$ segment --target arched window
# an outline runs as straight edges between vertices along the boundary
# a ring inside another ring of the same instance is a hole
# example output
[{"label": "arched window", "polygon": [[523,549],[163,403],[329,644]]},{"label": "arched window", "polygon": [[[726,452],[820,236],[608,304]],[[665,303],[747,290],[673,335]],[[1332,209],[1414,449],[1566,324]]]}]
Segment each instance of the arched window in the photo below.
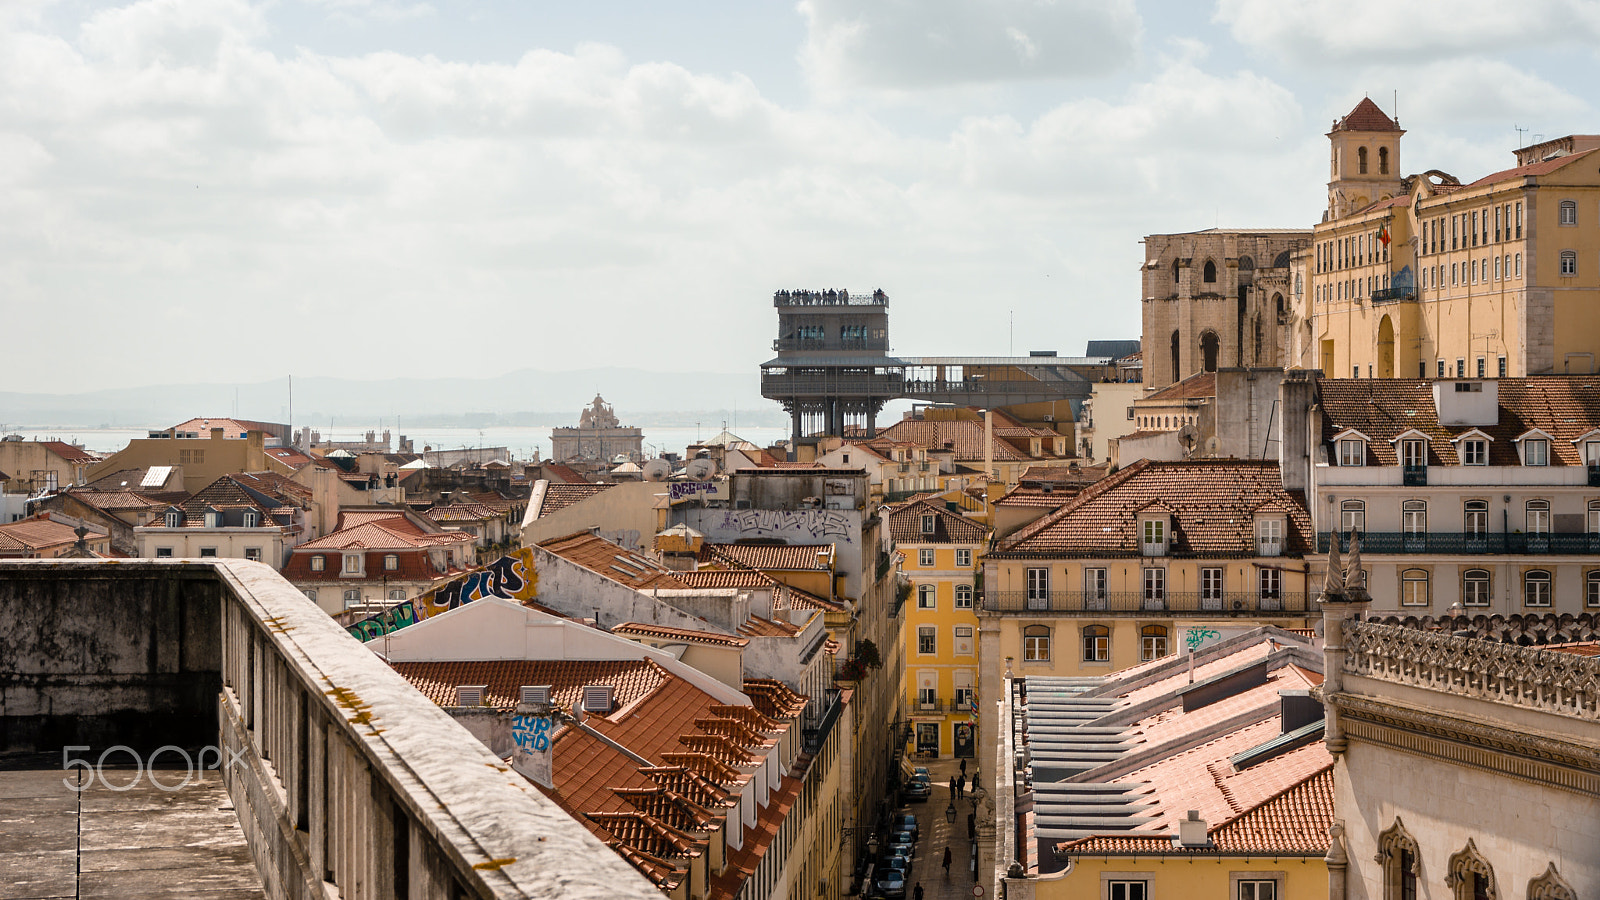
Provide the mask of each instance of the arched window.
[{"label": "arched window", "polygon": [[1577,900],[1577,892],[1561,877],[1552,861],[1543,874],[1529,882],[1527,896],[1528,900]]},{"label": "arched window", "polygon": [[1487,534],[1488,512],[1488,502],[1483,500],[1468,500],[1464,504],[1463,532],[1470,537],[1480,537]]},{"label": "arched window", "polygon": [[1465,847],[1450,857],[1445,885],[1451,889],[1456,900],[1496,900],[1497,890],[1493,869],[1478,851],[1470,837]]},{"label": "arched window", "polygon": [[1082,634],[1083,640],[1083,660],[1090,662],[1109,662],[1109,628],[1102,625],[1089,625],[1084,627]]},{"label": "arched window", "polygon": [[919,609],[936,609],[936,586],[930,584],[918,585],[918,601],[917,605]]},{"label": "arched window", "polygon": [[1408,535],[1421,535],[1426,533],[1427,529],[1426,525],[1427,507],[1426,501],[1420,500],[1408,500],[1402,502],[1402,531]]},{"label": "arched window", "polygon": [[1023,628],[1023,661],[1048,661],[1050,657],[1050,627],[1042,625],[1034,625]]},{"label": "arched window", "polygon": [[1178,260],[1174,259],[1171,265],[1171,270],[1173,283],[1176,284],[1180,281],[1180,264]]},{"label": "arched window", "polygon": [[1368,152],[1367,148],[1363,146],[1358,148],[1358,174],[1368,174]]},{"label": "arched window", "polygon": [[1361,533],[1365,531],[1365,503],[1361,500],[1346,500],[1341,502],[1341,512],[1340,529],[1342,533]]},{"label": "arched window", "polygon": [[1387,147],[1380,147],[1378,151],[1379,167],[1379,174],[1389,174],[1389,152]]},{"label": "arched window", "polygon": [[1547,534],[1550,530],[1550,504],[1548,500],[1540,500],[1536,499],[1526,501],[1525,510],[1526,531],[1531,535],[1538,534]]},{"label": "arched window", "polygon": [[1429,602],[1429,574],[1425,569],[1405,569],[1401,574],[1401,605],[1406,606],[1427,606]]},{"label": "arched window", "polygon": [[359,589],[350,589],[343,592],[343,597],[344,603],[347,608],[361,604],[361,598]]},{"label": "arched window", "polygon": [[1575,251],[1569,250],[1565,250],[1560,253],[1559,263],[1559,272],[1561,276],[1570,277],[1577,275],[1577,255]]},{"label": "arched window", "polygon": [[1171,380],[1176,381],[1181,380],[1180,359],[1180,336],[1179,332],[1175,330],[1171,336],[1170,356],[1171,368]]},{"label": "arched window", "polygon": [[1215,332],[1206,331],[1201,337],[1200,346],[1202,358],[1203,372],[1216,372],[1219,352],[1219,339]]},{"label": "arched window", "polygon": [[1379,835],[1377,860],[1383,868],[1383,900],[1415,900],[1418,875],[1419,854],[1417,842],[1405,828],[1402,821],[1397,817],[1393,825]]},{"label": "arched window", "polygon": [[1463,605],[1471,607],[1486,607],[1490,605],[1492,584],[1489,571],[1484,569],[1468,569],[1463,574]]},{"label": "arched window", "polygon": [[1536,569],[1524,572],[1524,594],[1525,606],[1542,608],[1550,606],[1552,582],[1550,573],[1546,570]]},{"label": "arched window", "polygon": [[973,604],[973,586],[969,584],[958,584],[955,588],[954,596],[955,600],[955,607],[958,609],[971,609]]},{"label": "arched window", "polygon": [[1206,283],[1215,283],[1217,280],[1217,267],[1213,260],[1207,260],[1203,269],[1203,281]]},{"label": "arched window", "polygon": [[183,522],[183,515],[174,509],[166,513],[164,519],[165,527],[172,528],[182,527]]},{"label": "arched window", "polygon": [[1156,625],[1148,625],[1141,628],[1141,661],[1148,661],[1164,657],[1168,652],[1168,632],[1166,626]]},{"label": "arched window", "polygon": [[1559,205],[1559,224],[1563,226],[1574,226],[1578,224],[1578,216],[1577,203],[1572,200],[1562,200]]}]

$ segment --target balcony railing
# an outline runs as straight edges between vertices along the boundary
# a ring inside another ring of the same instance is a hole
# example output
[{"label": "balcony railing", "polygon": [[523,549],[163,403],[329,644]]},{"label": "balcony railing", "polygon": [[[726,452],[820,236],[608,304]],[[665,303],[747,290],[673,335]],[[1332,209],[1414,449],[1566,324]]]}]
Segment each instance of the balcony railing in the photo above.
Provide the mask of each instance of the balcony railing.
[{"label": "balcony railing", "polygon": [[927,715],[947,712],[952,710],[952,704],[947,700],[940,699],[932,701],[915,700],[908,703],[906,712],[907,716],[918,715]]},{"label": "balcony railing", "polygon": [[[1516,554],[1557,555],[1580,555],[1600,553],[1600,533],[1533,533],[1389,532],[1370,532],[1361,534],[1362,553],[1386,555],[1430,554],[1445,555]],[[1330,532],[1319,532],[1317,539],[1318,552],[1327,553],[1330,543]],[[1350,542],[1348,534],[1341,536],[1341,551],[1348,552]]]},{"label": "balcony railing", "polygon": [[1310,607],[1307,594],[1300,592],[1284,592],[1264,595],[1257,592],[1188,592],[1166,591],[1159,594],[1147,594],[1143,592],[1051,592],[1042,595],[1021,591],[990,592],[982,598],[982,606],[986,611],[1005,614],[1076,613],[1095,615],[1143,615],[1153,613],[1205,615],[1305,614]]},{"label": "balcony railing", "polygon": [[1371,299],[1374,304],[1389,303],[1408,301],[1415,301],[1416,297],[1415,291],[1401,288],[1387,288],[1372,291]]},{"label": "balcony railing", "polygon": [[773,341],[773,350],[779,352],[792,351],[885,351],[889,350],[889,342],[885,339],[859,338],[841,339],[817,338],[778,338]]},{"label": "balcony railing", "polygon": [[1427,467],[1423,465],[1403,465],[1402,482],[1403,486],[1426,486],[1428,482],[1427,475]]}]

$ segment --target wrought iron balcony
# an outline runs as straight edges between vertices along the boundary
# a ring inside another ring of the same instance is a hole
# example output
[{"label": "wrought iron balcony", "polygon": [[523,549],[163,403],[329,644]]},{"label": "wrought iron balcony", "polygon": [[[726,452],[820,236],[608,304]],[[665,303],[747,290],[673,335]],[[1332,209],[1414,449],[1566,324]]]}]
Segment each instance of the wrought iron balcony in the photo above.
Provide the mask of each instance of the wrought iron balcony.
[{"label": "wrought iron balcony", "polygon": [[935,714],[952,711],[953,707],[949,701],[941,699],[932,701],[914,700],[906,704],[906,716]]},{"label": "wrought iron balcony", "polygon": [[1386,288],[1372,291],[1371,298],[1373,304],[1416,301],[1416,294],[1414,290],[1398,288]]},{"label": "wrought iron balcony", "polygon": [[1154,595],[1143,592],[1052,592],[1040,594],[1023,591],[990,592],[982,598],[982,609],[994,613],[1024,615],[1047,613],[1066,613],[1109,616],[1131,616],[1155,614],[1194,615],[1302,615],[1313,605],[1304,592],[1282,592],[1264,595],[1257,592],[1189,592],[1165,591]]},{"label": "wrought iron balcony", "polygon": [[1403,465],[1402,482],[1403,486],[1426,486],[1428,482],[1427,475],[1427,465]]},{"label": "wrought iron balcony", "polygon": [[[1583,555],[1600,553],[1600,533],[1510,533],[1418,532],[1369,532],[1360,534],[1363,554],[1390,555],[1429,554],[1442,555],[1515,554]],[[1329,552],[1330,532],[1319,532],[1317,538],[1318,552]],[[1341,535],[1341,551],[1348,552],[1350,544],[1349,535]]]}]

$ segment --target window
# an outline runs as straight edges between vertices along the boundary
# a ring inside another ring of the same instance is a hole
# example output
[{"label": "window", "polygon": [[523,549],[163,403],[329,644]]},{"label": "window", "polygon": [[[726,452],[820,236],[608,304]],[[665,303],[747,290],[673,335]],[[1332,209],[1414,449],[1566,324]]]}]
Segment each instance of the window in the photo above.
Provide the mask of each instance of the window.
[{"label": "window", "polygon": [[343,572],[346,574],[358,574],[361,569],[361,558],[359,554],[346,554],[343,559]]},{"label": "window", "polygon": [[1221,609],[1221,604],[1223,597],[1223,569],[1219,567],[1202,567],[1199,572],[1199,580],[1202,609]]},{"label": "window", "polygon": [[1339,444],[1339,466],[1344,467],[1364,466],[1366,457],[1366,442],[1359,439],[1340,439]]},{"label": "window", "polygon": [[1525,506],[1525,512],[1526,532],[1531,535],[1542,534],[1548,534],[1550,530],[1550,503],[1546,500],[1535,499],[1526,501]]},{"label": "window", "polygon": [[937,689],[933,687],[922,687],[918,689],[918,703],[925,709],[931,709],[936,707],[938,703]]},{"label": "window", "polygon": [[1424,441],[1415,439],[1408,439],[1401,442],[1400,453],[1402,465],[1410,469],[1420,468],[1426,465],[1426,449],[1427,445]]},{"label": "window", "polygon": [[1106,569],[1100,567],[1084,568],[1084,591],[1087,603],[1103,605],[1107,597],[1108,583]]},{"label": "window", "polygon": [[1393,825],[1379,835],[1377,861],[1383,868],[1383,900],[1416,900],[1418,846],[1415,839],[1397,817]]},{"label": "window", "polygon": [[1161,519],[1146,519],[1141,523],[1142,529],[1142,551],[1144,556],[1160,556],[1166,553],[1166,522]]},{"label": "window", "polygon": [[1559,274],[1564,277],[1577,276],[1577,255],[1575,251],[1565,250],[1560,253],[1559,264]]},{"label": "window", "polygon": [[1027,599],[1027,605],[1029,609],[1047,609],[1049,605],[1049,568],[1038,567],[1026,569]]},{"label": "window", "polygon": [[343,601],[346,608],[361,605],[361,598],[360,591],[355,589],[343,591]]},{"label": "window", "polygon": [[1460,378],[1465,376],[1466,369],[1465,368],[1465,358],[1457,358],[1456,363],[1456,377]]},{"label": "window", "polygon": [[1551,577],[1548,571],[1540,569],[1530,570],[1524,574],[1524,597],[1525,605],[1529,607],[1546,607],[1550,606],[1551,590]]},{"label": "window", "polygon": [[1262,556],[1277,556],[1281,554],[1282,542],[1283,524],[1282,520],[1274,518],[1258,520],[1257,527],[1258,554]]},{"label": "window", "polygon": [[1144,609],[1160,609],[1164,607],[1165,595],[1165,569],[1151,567],[1143,569],[1143,591]]},{"label": "window", "polygon": [[158,547],[155,551],[155,558],[169,558],[173,557],[173,549],[169,547]]},{"label": "window", "polygon": [[1586,576],[1585,599],[1585,606],[1592,609],[1600,607],[1600,571],[1589,571]]},{"label": "window", "polygon": [[1572,200],[1562,200],[1559,205],[1559,224],[1562,226],[1576,226],[1578,217],[1577,203]]},{"label": "window", "polygon": [[1442,378],[1446,377],[1446,361],[1440,358],[1437,362],[1437,377]]},{"label": "window", "polygon": [[1366,147],[1358,147],[1358,174],[1368,174],[1368,151]]},{"label": "window", "polygon": [[936,515],[928,514],[920,516],[921,533],[925,535],[931,535],[936,533]]},{"label": "window", "polygon": [[1427,606],[1429,602],[1429,575],[1427,571],[1422,569],[1406,569],[1401,574],[1401,606]]},{"label": "window", "polygon": [[1168,633],[1166,627],[1158,625],[1148,625],[1141,628],[1141,661],[1150,661],[1167,655],[1168,649]]},{"label": "window", "polygon": [[1537,438],[1524,440],[1522,443],[1524,459],[1524,465],[1531,466],[1547,466],[1549,462],[1549,444],[1548,440]]},{"label": "window", "polygon": [[1203,281],[1206,283],[1215,283],[1217,279],[1217,269],[1216,264],[1212,261],[1208,259],[1203,268]]},{"label": "window", "polygon": [[1084,627],[1082,634],[1083,638],[1083,660],[1087,662],[1109,662],[1109,630],[1106,626],[1098,625],[1090,625]]},{"label": "window", "polygon": [[1498,377],[1503,378],[1507,377],[1507,358],[1503,356],[1498,358]]},{"label": "window", "polygon": [[1420,500],[1408,500],[1402,502],[1402,531],[1408,535],[1421,535],[1427,531],[1426,524],[1426,501]]},{"label": "window", "polygon": [[1259,597],[1263,599],[1281,599],[1281,570],[1274,568],[1260,568],[1258,572],[1258,587]]},{"label": "window", "polygon": [[918,626],[918,654],[929,655],[936,653],[936,628],[932,626]]},{"label": "window", "polygon": [[1238,883],[1238,889],[1236,895],[1237,900],[1277,900],[1277,882],[1273,880],[1248,880],[1240,879]]},{"label": "window", "polygon": [[958,655],[973,655],[973,626],[955,626],[954,631],[954,652]]},{"label": "window", "polygon": [[320,572],[325,570],[325,556],[321,555],[313,555],[311,559],[310,567],[312,571]]},{"label": "window", "polygon": [[169,511],[165,514],[164,521],[165,527],[172,528],[177,528],[183,526],[183,515],[177,511]]},{"label": "window", "polygon": [[955,608],[960,609],[971,609],[973,606],[973,599],[974,593],[973,586],[969,584],[959,584],[955,586],[954,594]]},{"label": "window", "polygon": [[384,558],[384,569],[387,571],[396,571],[398,568],[398,556],[395,554],[386,554]]},{"label": "window", "polygon": [[1048,661],[1050,657],[1050,627],[1041,625],[1026,626],[1023,631],[1023,661]]},{"label": "window", "polygon": [[1587,532],[1590,534],[1600,534],[1600,500],[1590,500],[1587,505]]},{"label": "window", "polygon": [[314,589],[308,589],[304,591],[305,596],[314,603],[317,601],[317,591]]},{"label": "window", "polygon": [[262,557],[262,549],[254,547],[249,547],[244,549],[244,559],[248,561],[261,561]]},{"label": "window", "polygon": [[1143,880],[1114,880],[1105,882],[1105,900],[1149,900],[1148,889],[1148,882]]},{"label": "window", "polygon": [[1482,439],[1470,439],[1462,442],[1462,465],[1487,466],[1487,441]]},{"label": "window", "polygon": [[1468,569],[1463,574],[1463,597],[1462,601],[1465,606],[1480,607],[1486,607],[1490,605],[1491,599],[1491,575],[1486,569]]},{"label": "window", "polygon": [[1347,500],[1341,502],[1341,533],[1365,532],[1365,505],[1363,500]]},{"label": "window", "polygon": [[218,550],[214,547],[202,547],[199,553],[200,558],[214,558],[218,556]]},{"label": "window", "polygon": [[969,549],[957,549],[955,552],[955,563],[957,568],[964,569],[972,567],[972,551]]},{"label": "window", "polygon": [[253,528],[258,527],[259,521],[259,514],[254,510],[246,510],[242,516],[242,527],[249,528]]},{"label": "window", "polygon": [[1486,374],[1486,361],[1484,357],[1478,357],[1476,360],[1476,377],[1483,378]]},{"label": "window", "polygon": [[917,590],[918,596],[918,602],[917,604],[919,609],[936,609],[936,586],[929,584],[919,585]]},{"label": "window", "polygon": [[396,603],[403,602],[406,598],[406,591],[402,588],[392,589],[388,592],[388,598],[391,603]]},{"label": "window", "polygon": [[1468,535],[1487,535],[1488,502],[1483,500],[1469,500],[1464,503],[1463,532]]},{"label": "window", "polygon": [[933,567],[935,563],[935,551],[932,549],[920,549],[918,552],[918,565],[925,568]]}]

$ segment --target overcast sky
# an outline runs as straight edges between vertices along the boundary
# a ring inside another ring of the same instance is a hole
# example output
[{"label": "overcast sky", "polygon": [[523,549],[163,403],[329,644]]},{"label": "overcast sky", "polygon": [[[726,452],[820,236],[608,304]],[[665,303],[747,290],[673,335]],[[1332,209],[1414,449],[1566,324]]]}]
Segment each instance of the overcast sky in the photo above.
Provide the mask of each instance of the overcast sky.
[{"label": "overcast sky", "polygon": [[1600,131],[1600,3],[1586,0],[1132,2],[1128,0],[805,0],[801,3],[481,0],[0,0],[0,309],[6,313],[0,389],[57,392],[154,383],[255,381],[291,375],[493,375],[524,367],[552,370],[610,364],[753,375],[776,333],[771,291],[803,287],[887,290],[894,352],[904,355],[1082,353],[1085,339],[1138,337],[1141,237],[1211,227],[1310,227],[1324,207],[1328,125],[1368,94],[1406,127],[1401,170],[1442,169],[1466,180],[1509,165],[1519,140]]}]

